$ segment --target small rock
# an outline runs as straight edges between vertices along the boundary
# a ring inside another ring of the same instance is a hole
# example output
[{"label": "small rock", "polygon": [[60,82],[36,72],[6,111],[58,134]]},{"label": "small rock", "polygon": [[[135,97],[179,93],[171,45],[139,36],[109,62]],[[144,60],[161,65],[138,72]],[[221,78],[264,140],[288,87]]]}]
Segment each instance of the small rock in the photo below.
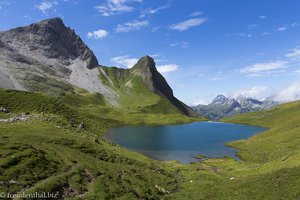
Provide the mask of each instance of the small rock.
[{"label": "small rock", "polygon": [[18,182],[14,180],[10,180],[9,183],[12,184],[18,184]]},{"label": "small rock", "polygon": [[82,121],[78,126],[79,129],[84,129],[85,127],[85,125]]},{"label": "small rock", "polygon": [[190,180],[190,184],[191,183],[194,181]]},{"label": "small rock", "polygon": [[231,176],[230,180],[234,180],[236,178],[232,177]]},{"label": "small rock", "polygon": [[1,107],[0,108],[0,112],[9,113],[9,110],[7,108]]},{"label": "small rock", "polygon": [[96,138],[95,137],[93,141],[96,143],[99,143],[99,140]]}]

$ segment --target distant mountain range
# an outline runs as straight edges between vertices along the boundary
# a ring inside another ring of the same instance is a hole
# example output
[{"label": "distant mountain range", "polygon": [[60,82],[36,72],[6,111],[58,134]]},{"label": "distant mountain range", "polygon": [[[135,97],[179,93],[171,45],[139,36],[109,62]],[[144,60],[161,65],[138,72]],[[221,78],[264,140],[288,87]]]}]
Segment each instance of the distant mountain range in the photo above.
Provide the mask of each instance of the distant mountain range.
[{"label": "distant mountain range", "polygon": [[260,101],[256,99],[244,97],[233,98],[229,98],[223,95],[218,95],[210,104],[206,105],[198,105],[193,107],[194,110],[198,113],[208,118],[213,120],[217,120],[228,117],[236,115],[250,112],[270,109],[279,104],[279,102],[272,101],[271,99],[267,99],[263,101]]},{"label": "distant mountain range", "polygon": [[101,95],[106,104],[117,109],[125,108],[132,111],[147,113],[181,114],[189,116],[195,116],[196,114],[193,110],[179,100],[173,95],[173,91],[164,78],[156,69],[154,61],[150,56],[142,57],[132,69],[122,69],[114,67],[108,67],[99,65],[97,59],[94,54],[75,32],[70,28],[65,26],[63,22],[60,18],[53,18],[23,27],[19,27],[8,31],[0,31],[0,88],[40,92],[53,96],[60,96],[71,93],[75,93],[76,89],[80,88],[92,93],[97,93]]}]

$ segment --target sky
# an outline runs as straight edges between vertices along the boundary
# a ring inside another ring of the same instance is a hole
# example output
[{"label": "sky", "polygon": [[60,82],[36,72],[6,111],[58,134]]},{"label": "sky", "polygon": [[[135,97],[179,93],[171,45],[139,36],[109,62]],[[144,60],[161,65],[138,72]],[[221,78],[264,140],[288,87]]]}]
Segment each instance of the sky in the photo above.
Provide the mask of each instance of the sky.
[{"label": "sky", "polygon": [[0,31],[30,24],[49,18],[58,17],[62,18],[66,26],[71,27],[93,51],[97,57],[101,65],[131,68],[143,55],[150,55],[155,59],[158,69],[167,80],[177,97],[189,105],[208,104],[216,95],[221,94],[234,98],[240,96],[250,97],[262,100],[269,97],[279,101],[292,101],[300,98],[300,0],[171,0],[29,0],[0,0]]}]

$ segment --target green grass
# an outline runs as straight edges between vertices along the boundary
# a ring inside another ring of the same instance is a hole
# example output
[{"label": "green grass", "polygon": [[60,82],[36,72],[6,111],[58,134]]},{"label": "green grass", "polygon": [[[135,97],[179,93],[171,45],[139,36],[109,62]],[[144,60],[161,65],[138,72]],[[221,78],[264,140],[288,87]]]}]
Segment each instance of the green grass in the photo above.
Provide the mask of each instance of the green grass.
[{"label": "green grass", "polygon": [[[81,196],[85,199],[160,199],[164,194],[155,185],[172,192],[178,187],[178,178],[176,173],[165,164],[152,160],[134,152],[128,151],[100,138],[109,128],[126,124],[124,113],[115,120],[110,117],[119,114],[121,110],[106,106],[101,95],[92,94],[77,88],[73,94],[66,94],[58,99],[38,93],[6,90],[0,90],[0,106],[7,108],[15,115],[25,112],[30,112],[30,120],[24,122],[10,123],[0,123],[0,192],[8,192],[12,193],[23,192],[31,193],[44,191],[49,192],[58,192],[72,198]],[[178,114],[162,115],[149,114],[136,111],[132,118],[127,116],[127,120],[131,119],[130,124],[147,123],[151,124],[166,123],[175,123],[190,122],[195,120]],[[76,127],[81,122],[85,123],[85,128],[80,130]]]},{"label": "green grass", "polygon": [[[219,199],[258,199],[300,199],[300,102],[288,103],[268,111],[250,113],[225,119],[226,122],[246,124],[267,127],[267,131],[245,140],[230,142],[229,145],[239,149],[239,155],[243,161],[238,161],[227,157],[215,159],[208,159],[188,165],[183,165],[177,162],[161,162],[152,160],[140,154],[124,149],[101,138],[104,133],[111,127],[119,126],[127,124],[160,124],[187,123],[200,119],[192,119],[176,113],[163,114],[158,106],[164,106],[164,100],[154,96],[145,104],[135,103],[130,107],[122,106],[116,108],[106,105],[101,95],[90,94],[86,91],[76,88],[73,93],[62,95],[59,99],[36,93],[0,90],[0,105],[8,108],[15,114],[30,112],[30,120],[25,122],[9,123],[0,123],[0,191],[11,192],[59,191],[60,194],[66,194],[71,199],[80,197],[84,199]],[[79,129],[75,126],[82,122],[86,125],[85,129]],[[166,195],[161,188],[172,193]],[[8,117],[3,112],[0,117]]]},{"label": "green grass", "polygon": [[159,114],[163,115],[167,114],[176,115],[180,116],[181,114],[176,107],[172,105],[166,97],[156,94],[149,90],[145,85],[141,77],[137,75],[131,71],[112,67],[103,67],[105,74],[101,73],[100,78],[102,82],[106,84],[111,88],[118,94],[119,104],[118,109],[120,113],[110,116],[114,119],[120,115],[124,115],[120,120],[124,120],[128,114]]},{"label": "green grass", "polygon": [[244,161],[236,161],[230,158],[210,159],[187,166],[175,166],[180,172],[179,174],[185,178],[178,193],[174,193],[168,196],[169,199],[258,199],[256,200],[265,199],[269,200],[278,199],[300,199],[300,133],[300,102],[288,103],[277,107],[271,110],[245,114],[222,120],[231,123],[238,123],[265,127],[269,130],[245,140],[231,142],[228,145],[239,149],[238,155]]}]

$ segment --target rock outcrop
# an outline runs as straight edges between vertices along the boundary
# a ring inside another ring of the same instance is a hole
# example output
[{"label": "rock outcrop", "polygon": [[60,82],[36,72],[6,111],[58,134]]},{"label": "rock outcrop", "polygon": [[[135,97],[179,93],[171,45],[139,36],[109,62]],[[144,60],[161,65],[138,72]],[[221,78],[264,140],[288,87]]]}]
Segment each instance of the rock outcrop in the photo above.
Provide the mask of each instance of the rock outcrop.
[{"label": "rock outcrop", "polygon": [[132,69],[131,68],[132,73],[139,75],[142,79],[144,83],[148,88],[151,91],[157,94],[162,95],[168,99],[177,109],[185,115],[190,116],[197,116],[197,113],[195,112],[190,108],[182,102],[180,101],[175,97],[174,98],[173,92],[171,88],[163,76],[157,71],[155,63],[153,59],[149,56],[144,56],[138,61],[136,65],[134,65]]},{"label": "rock outcrop", "polygon": [[114,105],[116,102],[116,94],[109,88],[102,84],[99,78],[99,70],[98,61],[93,52],[88,47],[72,29],[64,25],[63,21],[59,18],[53,18],[23,27],[20,27],[7,31],[0,32],[0,88],[36,91],[53,94],[72,91],[74,86],[82,88],[92,92],[102,93],[104,97]]}]

